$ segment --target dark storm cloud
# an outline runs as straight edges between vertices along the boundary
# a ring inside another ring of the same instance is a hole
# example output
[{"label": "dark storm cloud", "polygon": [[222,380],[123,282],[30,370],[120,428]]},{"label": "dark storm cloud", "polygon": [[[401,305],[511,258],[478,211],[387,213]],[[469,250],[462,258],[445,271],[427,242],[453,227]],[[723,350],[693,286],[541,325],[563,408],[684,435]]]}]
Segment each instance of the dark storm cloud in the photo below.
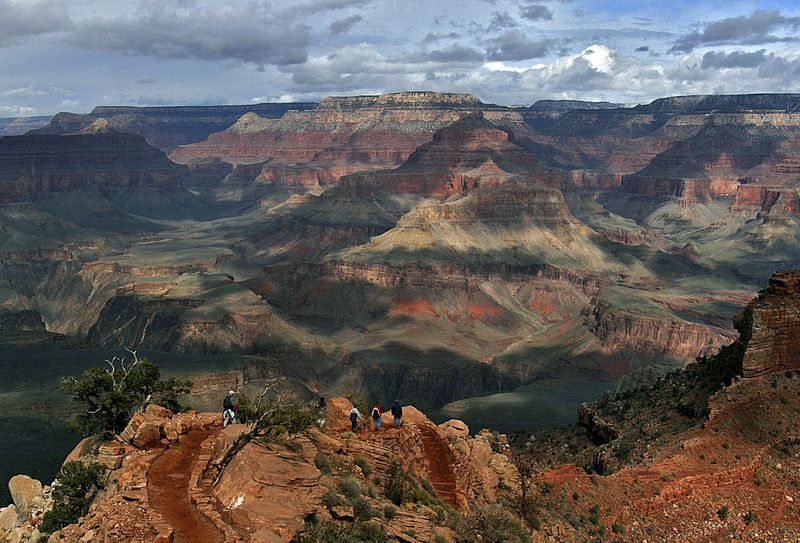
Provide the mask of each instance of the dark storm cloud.
[{"label": "dark storm cloud", "polygon": [[72,27],[72,22],[69,16],[66,3],[49,1],[35,2],[12,3],[8,0],[0,0],[0,46],[6,46],[16,44],[25,38],[67,30]]},{"label": "dark storm cloud", "polygon": [[334,21],[329,24],[329,32],[334,35],[339,34],[343,34],[348,32],[352,29],[354,25],[362,21],[363,21],[363,17],[359,15],[353,15],[346,18]]},{"label": "dark storm cloud", "polygon": [[708,52],[703,55],[701,66],[704,69],[744,68],[754,68],[764,64],[767,60],[766,50],[762,50],[751,52],[735,51],[730,53],[718,52]]},{"label": "dark storm cloud", "polygon": [[524,33],[517,30],[512,30],[484,42],[487,47],[487,59],[495,61],[507,61],[524,60],[534,58],[539,58],[547,55],[555,44],[555,41],[550,39],[530,40]]},{"label": "dark storm cloud", "polygon": [[[166,3],[139,10],[135,15],[111,17],[96,17],[81,21],[67,39],[70,44],[93,50],[114,50],[126,53],[166,58],[189,58],[207,60],[234,60],[263,66],[267,64],[283,65],[304,62],[311,39],[310,26],[277,16],[268,4],[249,3],[244,5],[229,3],[207,7],[182,8],[177,4]],[[322,9],[323,5],[343,5],[345,0],[321,0],[314,3],[314,9]]]},{"label": "dark storm cloud", "polygon": [[696,31],[686,35],[675,42],[669,52],[691,52],[694,48],[705,45],[734,44],[764,44],[788,40],[772,34],[773,32],[784,29],[797,29],[800,25],[800,17],[786,17],[778,10],[762,10],[758,9],[748,15],[743,15],[719,20],[709,24],[701,31]]},{"label": "dark storm cloud", "polygon": [[512,28],[518,26],[518,22],[507,12],[493,12],[492,17],[487,28],[487,30],[491,32],[508,28]]},{"label": "dark storm cloud", "polygon": [[542,4],[531,4],[529,5],[524,5],[520,6],[520,15],[525,19],[531,21],[552,20],[553,16],[552,11],[546,6]]},{"label": "dark storm cloud", "polygon": [[425,45],[437,42],[443,40],[447,40],[458,39],[462,36],[456,32],[442,33],[434,33],[430,32],[420,42]]},{"label": "dark storm cloud", "polygon": [[374,0],[314,0],[310,2],[298,4],[293,8],[297,16],[318,13],[326,11],[330,11],[341,10],[354,7],[364,7],[372,3]]},{"label": "dark storm cloud", "polygon": [[485,55],[482,52],[472,48],[459,45],[454,46],[432,51],[416,58],[419,61],[427,61],[445,63],[479,62],[484,60]]}]

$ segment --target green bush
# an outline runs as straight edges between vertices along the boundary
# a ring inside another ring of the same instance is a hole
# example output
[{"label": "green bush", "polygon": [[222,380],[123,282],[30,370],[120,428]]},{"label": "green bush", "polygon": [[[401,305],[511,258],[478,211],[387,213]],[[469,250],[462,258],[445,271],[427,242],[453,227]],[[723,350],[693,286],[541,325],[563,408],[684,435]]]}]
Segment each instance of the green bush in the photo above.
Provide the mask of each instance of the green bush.
[{"label": "green bush", "polygon": [[393,461],[390,467],[390,472],[388,477],[385,482],[385,496],[396,505],[400,505],[409,498],[410,491],[411,487],[409,479],[407,474],[397,462]]},{"label": "green bush", "polygon": [[161,380],[159,367],[146,359],[138,360],[134,355],[134,360],[128,363],[115,357],[109,363],[109,367],[95,367],[87,369],[79,378],[71,377],[63,380],[59,388],[72,395],[73,401],[81,405],[84,412],[71,420],[70,428],[85,435],[101,432],[114,435],[123,430],[135,410],[141,408],[149,401],[175,411],[185,409],[178,401],[180,396],[191,391],[192,382],[173,378]]},{"label": "green bush", "polygon": [[362,523],[344,524],[322,521],[293,536],[292,543],[386,543],[389,539],[385,531],[378,525],[371,523]]},{"label": "green bush", "polygon": [[717,515],[718,517],[721,521],[725,521],[727,518],[729,513],[729,509],[727,506],[723,506],[717,511]]},{"label": "green bush", "polygon": [[600,507],[597,505],[595,505],[589,509],[589,520],[592,524],[597,525],[600,520]]},{"label": "green bush", "polygon": [[473,510],[473,514],[469,521],[469,526],[472,532],[480,535],[482,543],[529,543],[531,536],[521,521],[499,505],[494,504],[485,506],[478,506]]},{"label": "green bush", "polygon": [[360,482],[354,476],[345,476],[340,482],[340,488],[342,492],[351,502],[360,498],[361,498],[362,494]]},{"label": "green bush", "polygon": [[98,491],[104,487],[104,481],[105,467],[97,462],[87,465],[77,461],[66,462],[61,469],[54,484],[52,493],[53,501],[53,508],[45,514],[39,528],[41,532],[51,533],[77,521],[80,517],[86,514]]},{"label": "green bush", "polygon": [[369,504],[362,496],[352,501],[352,504],[355,517],[360,520],[369,520],[377,515],[377,511],[369,505]]},{"label": "green bush", "polygon": [[372,470],[366,458],[361,456],[357,455],[354,458],[354,462],[361,470],[365,477],[370,477]]},{"label": "green bush", "polygon": [[326,475],[330,475],[332,472],[332,467],[328,456],[320,452],[316,456],[314,462],[319,471]]},{"label": "green bush", "polygon": [[336,492],[332,490],[328,490],[321,498],[322,503],[328,508],[332,508],[334,507],[343,505],[344,503],[340,496]]},{"label": "green bush", "polygon": [[396,515],[397,509],[396,511],[396,507],[390,504],[386,504],[383,508],[383,514],[384,518],[388,520],[392,520]]}]

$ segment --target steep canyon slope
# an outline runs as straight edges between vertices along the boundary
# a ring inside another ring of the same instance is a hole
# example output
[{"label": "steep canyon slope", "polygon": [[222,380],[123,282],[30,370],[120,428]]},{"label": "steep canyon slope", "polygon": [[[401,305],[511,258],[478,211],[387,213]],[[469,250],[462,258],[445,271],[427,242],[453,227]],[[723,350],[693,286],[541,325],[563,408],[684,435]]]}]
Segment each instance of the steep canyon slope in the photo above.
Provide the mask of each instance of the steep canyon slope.
[{"label": "steep canyon slope", "polygon": [[[800,265],[797,193],[795,95],[674,97],[629,109],[613,105],[548,102],[517,109],[487,104],[467,95],[417,92],[370,97],[337,97],[276,115],[280,108],[254,107],[203,141],[172,147],[168,157],[128,131],[143,133],[139,124],[120,121],[127,113],[184,117],[195,110],[126,111],[106,108],[74,122],[53,122],[64,134],[1,138],[5,203],[0,210],[4,309],[38,311],[48,330],[87,338],[93,345],[191,352],[241,352],[279,357],[285,370],[313,390],[345,390],[360,386],[377,395],[408,397],[427,409],[476,395],[509,390],[543,377],[606,382],[654,361],[677,365],[713,352],[736,335],[729,322],[774,269]],[[182,138],[196,138],[197,131],[176,127]]]}]

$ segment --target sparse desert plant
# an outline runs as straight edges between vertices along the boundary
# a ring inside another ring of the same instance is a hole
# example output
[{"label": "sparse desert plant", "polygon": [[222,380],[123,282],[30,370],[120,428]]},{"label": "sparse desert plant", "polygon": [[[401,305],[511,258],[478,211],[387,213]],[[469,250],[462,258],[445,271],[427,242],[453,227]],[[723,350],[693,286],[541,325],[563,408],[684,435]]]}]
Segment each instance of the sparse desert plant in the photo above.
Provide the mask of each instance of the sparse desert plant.
[{"label": "sparse desert plant", "polygon": [[385,519],[390,520],[394,519],[397,511],[395,506],[390,504],[386,504],[383,508],[383,515]]},{"label": "sparse desert plant", "polygon": [[481,541],[487,543],[528,543],[531,536],[521,521],[499,505],[493,504],[492,505],[478,506],[473,509],[469,524],[471,531],[480,536]]},{"label": "sparse desert plant", "polygon": [[367,459],[360,455],[356,455],[353,460],[356,465],[360,468],[365,477],[370,477],[372,470]]},{"label": "sparse desert plant", "polygon": [[338,494],[334,490],[329,489],[321,498],[322,503],[328,508],[336,507],[337,506],[343,505],[344,502]]},{"label": "sparse desert plant", "polygon": [[292,543],[385,543],[389,540],[386,532],[379,526],[373,523],[364,523],[360,522],[349,524],[322,521],[293,536]]},{"label": "sparse desert plant", "polygon": [[41,532],[51,533],[77,521],[81,516],[85,515],[98,491],[105,487],[104,482],[105,467],[98,463],[85,464],[78,461],[71,461],[64,464],[58,475],[52,491],[53,505],[52,509],[45,514],[39,528]]},{"label": "sparse desert plant", "polygon": [[356,518],[360,520],[369,520],[377,515],[377,511],[362,497],[359,497],[351,502],[353,507],[353,511]]},{"label": "sparse desert plant", "polygon": [[328,456],[320,452],[315,457],[314,462],[319,471],[326,475],[330,475],[332,472],[332,467]]},{"label": "sparse desert plant", "polygon": [[358,499],[362,496],[362,492],[360,483],[357,478],[350,476],[343,477],[340,482],[340,488],[343,494],[351,501]]},{"label": "sparse desert plant", "polygon": [[727,506],[723,506],[717,511],[717,515],[718,517],[721,521],[725,521],[727,518],[729,513],[729,509]]},{"label": "sparse desert plant", "polygon": [[400,505],[409,498],[411,487],[408,475],[397,462],[393,461],[390,467],[390,472],[385,482],[385,496],[396,505]]}]

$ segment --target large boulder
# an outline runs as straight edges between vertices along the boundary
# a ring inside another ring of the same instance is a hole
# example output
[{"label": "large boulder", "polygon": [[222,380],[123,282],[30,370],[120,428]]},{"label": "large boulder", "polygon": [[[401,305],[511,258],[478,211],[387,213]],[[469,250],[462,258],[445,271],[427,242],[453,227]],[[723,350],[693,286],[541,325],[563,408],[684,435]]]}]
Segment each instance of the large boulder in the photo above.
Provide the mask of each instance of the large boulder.
[{"label": "large boulder", "polygon": [[18,525],[18,518],[16,509],[14,505],[11,505],[4,508],[0,509],[0,541],[5,541],[6,536]]},{"label": "large boulder", "polygon": [[[330,433],[349,431],[351,428],[351,424],[349,420],[349,413],[352,408],[352,403],[345,398],[337,397],[330,399],[327,403],[327,409],[324,430]],[[364,417],[368,414],[362,414]]]},{"label": "large boulder", "polygon": [[[402,422],[403,425],[411,425],[428,423],[429,419],[423,413],[413,406],[402,406],[403,411]],[[393,417],[390,411],[390,405],[382,417],[382,425],[387,426],[393,426]]]},{"label": "large boulder", "polygon": [[26,475],[17,475],[12,477],[8,484],[11,495],[15,505],[18,518],[22,521],[28,518],[35,508],[41,508],[45,506],[45,501],[43,490],[43,486],[41,482]]},{"label": "large boulder", "polygon": [[[306,438],[297,438],[289,442],[276,442],[265,445],[253,442],[244,447],[227,466],[212,495],[222,503],[235,523],[245,526],[257,526],[262,529],[260,540],[289,542],[295,533],[304,527],[304,518],[319,511],[323,488],[320,484],[320,473],[314,465],[315,448]],[[223,451],[225,443],[231,440],[233,433],[223,432],[219,449]]]},{"label": "large boulder", "polygon": [[467,424],[462,421],[456,419],[452,419],[439,425],[440,428],[446,432],[448,436],[455,439],[462,438],[466,439],[469,435],[469,428]]}]

